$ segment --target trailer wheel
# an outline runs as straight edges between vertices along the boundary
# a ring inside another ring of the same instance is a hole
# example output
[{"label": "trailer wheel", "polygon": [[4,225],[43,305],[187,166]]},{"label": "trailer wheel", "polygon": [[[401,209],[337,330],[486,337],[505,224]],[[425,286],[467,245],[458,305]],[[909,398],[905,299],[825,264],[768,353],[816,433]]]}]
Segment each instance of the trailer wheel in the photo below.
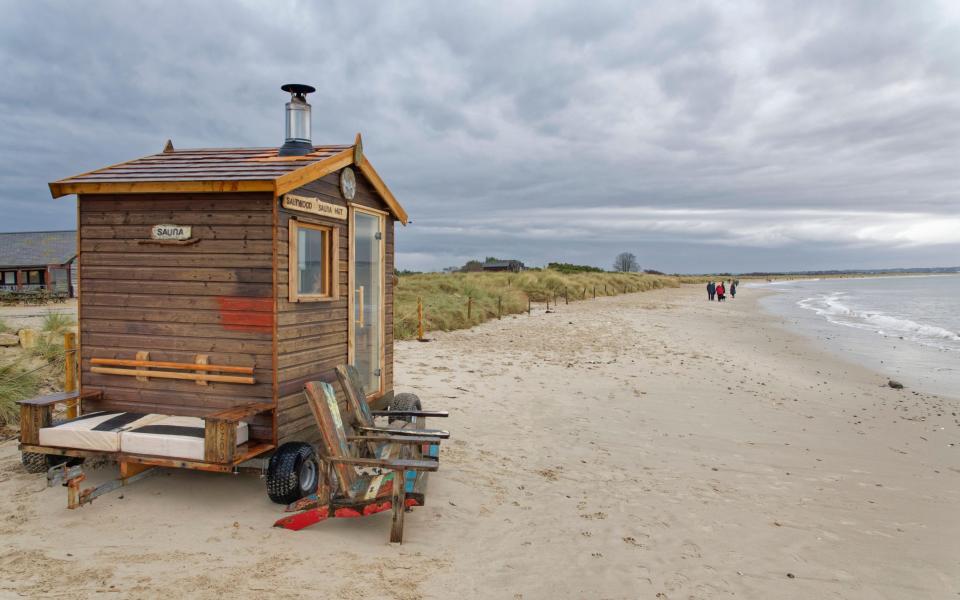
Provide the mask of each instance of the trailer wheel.
[{"label": "trailer wheel", "polygon": [[274,502],[280,504],[289,504],[312,493],[316,492],[320,471],[318,462],[312,445],[302,442],[289,442],[280,446],[269,460],[266,481],[268,496]]},{"label": "trailer wheel", "polygon": [[[416,394],[404,392],[395,395],[393,400],[390,405],[389,410],[396,410],[398,411],[405,410],[418,411],[423,409],[419,398]],[[411,417],[396,417],[395,419],[391,418],[390,420],[398,420],[408,422],[410,422]]]},{"label": "trailer wheel", "polygon": [[25,469],[29,473],[45,473],[50,468],[65,463],[68,467],[85,463],[83,457],[73,457],[29,452],[21,452],[21,461]]},{"label": "trailer wheel", "polygon": [[48,468],[47,463],[47,455],[41,453],[25,452],[21,452],[21,461],[25,469],[29,473],[42,473],[46,472]]}]

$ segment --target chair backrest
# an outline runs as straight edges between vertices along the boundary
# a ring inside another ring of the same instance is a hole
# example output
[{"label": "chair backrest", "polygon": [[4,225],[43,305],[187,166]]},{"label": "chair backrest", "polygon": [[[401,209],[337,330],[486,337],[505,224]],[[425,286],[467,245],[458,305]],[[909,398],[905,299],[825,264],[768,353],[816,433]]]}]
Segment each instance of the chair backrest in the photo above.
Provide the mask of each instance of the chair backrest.
[{"label": "chair backrest", "polygon": [[375,427],[374,419],[369,406],[366,400],[366,396],[359,373],[353,365],[348,364],[344,364],[336,367],[337,376],[343,388],[350,407],[358,424],[365,427]]},{"label": "chair backrest", "polygon": [[[322,453],[324,457],[337,458],[352,457],[350,445],[347,440],[349,426],[343,422],[334,389],[330,384],[322,381],[312,381],[306,383],[304,387],[308,403],[316,419],[322,438]],[[340,481],[340,488],[343,493],[348,494],[354,489],[354,485],[359,477],[353,466],[341,463],[333,463],[333,469]]]}]

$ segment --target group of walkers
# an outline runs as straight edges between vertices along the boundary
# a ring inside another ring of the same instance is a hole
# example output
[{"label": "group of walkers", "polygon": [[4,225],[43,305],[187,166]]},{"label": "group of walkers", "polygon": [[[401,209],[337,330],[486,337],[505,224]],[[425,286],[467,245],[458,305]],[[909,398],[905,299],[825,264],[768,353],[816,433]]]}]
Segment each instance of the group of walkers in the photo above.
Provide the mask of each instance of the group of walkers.
[{"label": "group of walkers", "polygon": [[708,300],[711,301],[715,300],[720,301],[724,301],[726,298],[726,294],[729,292],[731,298],[735,298],[737,286],[738,286],[739,282],[738,280],[729,280],[727,287],[722,280],[718,282],[708,282],[707,286]]}]

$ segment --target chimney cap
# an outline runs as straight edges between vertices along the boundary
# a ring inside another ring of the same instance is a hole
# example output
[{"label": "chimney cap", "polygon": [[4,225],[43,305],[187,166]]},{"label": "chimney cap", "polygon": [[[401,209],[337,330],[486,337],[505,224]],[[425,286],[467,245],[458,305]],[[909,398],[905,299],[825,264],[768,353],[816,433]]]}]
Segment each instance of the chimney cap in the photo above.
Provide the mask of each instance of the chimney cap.
[{"label": "chimney cap", "polygon": [[281,90],[297,95],[303,95],[315,92],[316,90],[315,88],[309,85],[301,84],[291,84],[293,83],[281,86]]}]

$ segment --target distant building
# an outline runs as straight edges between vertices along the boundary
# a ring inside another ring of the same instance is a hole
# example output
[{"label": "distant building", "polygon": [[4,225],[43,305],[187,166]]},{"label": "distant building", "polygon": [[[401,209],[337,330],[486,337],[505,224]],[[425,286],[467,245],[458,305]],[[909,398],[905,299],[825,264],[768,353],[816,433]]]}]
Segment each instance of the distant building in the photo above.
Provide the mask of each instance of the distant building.
[{"label": "distant building", "polygon": [[518,260],[499,260],[485,263],[482,266],[483,271],[504,271],[517,272],[521,271],[525,268],[523,263]]},{"label": "distant building", "polygon": [[0,291],[25,291],[45,289],[51,292],[65,293],[74,297],[75,275],[73,264],[77,255],[77,231],[48,231],[46,232],[22,232],[0,233]]}]

